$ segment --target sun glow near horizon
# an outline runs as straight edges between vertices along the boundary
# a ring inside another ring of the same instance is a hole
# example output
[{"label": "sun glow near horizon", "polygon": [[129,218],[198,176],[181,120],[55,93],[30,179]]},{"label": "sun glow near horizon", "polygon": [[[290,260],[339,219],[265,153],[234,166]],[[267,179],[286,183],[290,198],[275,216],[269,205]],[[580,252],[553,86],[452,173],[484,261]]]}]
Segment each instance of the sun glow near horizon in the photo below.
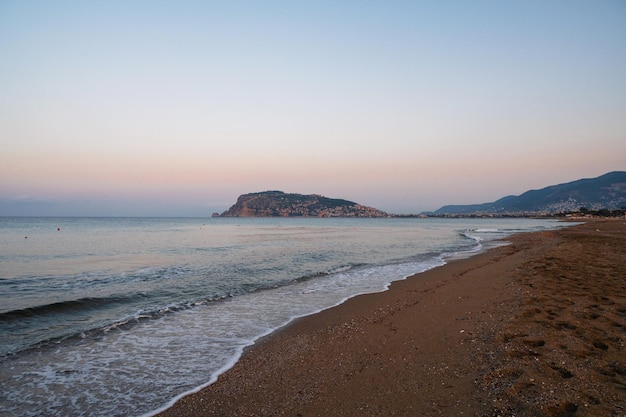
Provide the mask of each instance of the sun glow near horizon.
[{"label": "sun glow near horizon", "polygon": [[52,7],[28,2],[4,1],[0,6],[0,143],[0,214],[19,214],[19,201],[55,200],[59,213],[94,213],[83,206],[72,208],[72,201],[117,201],[115,213],[124,213],[125,201],[134,213],[155,212],[161,201],[173,202],[167,214],[206,214],[207,206],[220,211],[241,193],[273,189],[346,198],[393,212],[420,212],[451,203],[476,203],[529,189],[624,169],[626,118],[626,7],[616,3],[533,2],[520,4],[446,2],[437,4],[289,3],[155,3],[151,2],[92,4],[63,1]]}]

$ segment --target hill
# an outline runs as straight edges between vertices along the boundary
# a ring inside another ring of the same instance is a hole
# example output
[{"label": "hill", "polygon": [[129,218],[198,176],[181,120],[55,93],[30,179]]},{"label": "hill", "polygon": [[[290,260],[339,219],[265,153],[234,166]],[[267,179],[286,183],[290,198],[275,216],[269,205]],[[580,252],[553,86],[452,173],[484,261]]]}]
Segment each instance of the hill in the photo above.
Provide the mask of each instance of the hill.
[{"label": "hill", "polygon": [[626,206],[626,171],[614,171],[596,178],[584,179],[562,184],[549,186],[538,190],[530,190],[518,196],[510,196],[504,197],[494,202],[471,205],[448,205],[436,210],[433,214],[437,215],[456,214],[466,215],[470,214],[541,213],[555,213],[578,210],[582,207],[592,210],[605,209],[615,210]]},{"label": "hill", "polygon": [[220,214],[219,217],[388,217],[388,214],[374,208],[369,207],[347,200],[330,198],[319,195],[306,195],[290,193],[285,193],[281,191],[266,191],[254,193],[244,194],[238,197],[237,202],[226,211]]}]

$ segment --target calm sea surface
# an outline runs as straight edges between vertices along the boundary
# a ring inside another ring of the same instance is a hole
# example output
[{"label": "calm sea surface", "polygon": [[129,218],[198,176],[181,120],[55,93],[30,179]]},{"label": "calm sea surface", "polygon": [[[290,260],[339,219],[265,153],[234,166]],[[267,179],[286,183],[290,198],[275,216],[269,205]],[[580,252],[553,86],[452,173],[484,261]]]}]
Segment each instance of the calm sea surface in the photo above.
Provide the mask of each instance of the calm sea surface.
[{"label": "calm sea surface", "polygon": [[484,220],[464,219],[373,219],[79,218],[0,218],[0,416],[140,416],[168,406],[174,399],[210,383],[237,360],[244,347],[295,318],[334,306],[357,294],[384,290],[389,283],[443,264],[451,255],[476,253],[487,243],[517,232],[550,229],[565,225],[554,221],[521,219]]}]

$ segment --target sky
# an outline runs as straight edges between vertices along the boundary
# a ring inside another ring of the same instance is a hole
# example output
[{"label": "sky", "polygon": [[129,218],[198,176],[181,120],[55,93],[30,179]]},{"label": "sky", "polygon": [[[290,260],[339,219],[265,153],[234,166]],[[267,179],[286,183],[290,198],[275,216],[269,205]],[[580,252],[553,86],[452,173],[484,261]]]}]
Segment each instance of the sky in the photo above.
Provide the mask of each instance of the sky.
[{"label": "sky", "polygon": [[0,0],[0,215],[73,216],[207,216],[227,209],[243,193],[273,190],[348,199],[389,212],[406,214],[434,210],[444,205],[482,203],[552,185],[626,169],[626,0],[458,1],[323,1],[68,1]]}]

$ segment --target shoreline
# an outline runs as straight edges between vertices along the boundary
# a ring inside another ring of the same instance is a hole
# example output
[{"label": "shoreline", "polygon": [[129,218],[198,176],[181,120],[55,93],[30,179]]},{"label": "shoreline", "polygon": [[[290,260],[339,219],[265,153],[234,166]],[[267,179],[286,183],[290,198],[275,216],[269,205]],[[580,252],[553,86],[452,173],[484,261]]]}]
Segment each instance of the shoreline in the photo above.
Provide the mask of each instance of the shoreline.
[{"label": "shoreline", "polygon": [[[528,315],[542,306],[527,308],[535,282],[525,282],[529,270],[537,271],[537,267],[549,252],[571,243],[574,235],[587,234],[624,243],[624,220],[590,221],[558,231],[524,233],[507,238],[511,245],[496,247],[468,258],[450,260],[447,264],[392,283],[387,291],[356,296],[337,306],[294,320],[287,325],[259,339],[245,350],[237,362],[214,382],[195,393],[184,396],[169,408],[161,411],[158,416],[265,415],[487,415],[500,412],[521,415],[611,415],[604,413],[626,405],[619,389],[626,381],[622,372],[626,367],[615,355],[623,354],[623,338],[616,336],[590,342],[592,353],[611,354],[605,373],[614,374],[616,392],[585,389],[586,400],[570,396],[576,389],[546,391],[553,394],[520,400],[527,393],[535,393],[539,382],[546,389],[545,377],[555,373],[565,382],[583,384],[582,375],[550,359],[548,366],[531,374],[529,365],[537,365],[552,347],[567,357],[568,347],[554,347],[544,324]],[[612,330],[624,332],[624,296],[613,301]],[[624,271],[624,249],[612,247],[618,252],[617,277]],[[571,331],[565,323],[552,328],[552,333]],[[604,233],[597,228],[601,225],[614,231]]]}]

